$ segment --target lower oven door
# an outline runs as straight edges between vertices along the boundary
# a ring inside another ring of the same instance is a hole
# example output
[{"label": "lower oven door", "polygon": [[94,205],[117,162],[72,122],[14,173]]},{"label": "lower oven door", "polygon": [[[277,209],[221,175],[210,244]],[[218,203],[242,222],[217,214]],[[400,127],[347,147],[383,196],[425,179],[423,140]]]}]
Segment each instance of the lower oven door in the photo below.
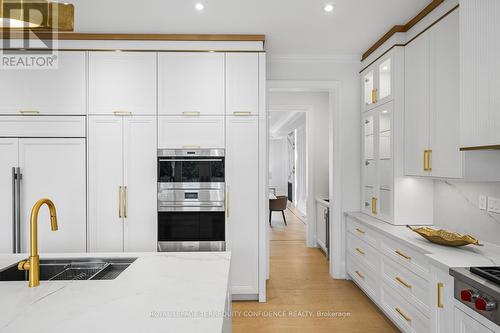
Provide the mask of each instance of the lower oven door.
[{"label": "lower oven door", "polygon": [[158,250],[162,252],[191,251],[225,251],[225,216],[224,212],[208,212],[158,212]]}]

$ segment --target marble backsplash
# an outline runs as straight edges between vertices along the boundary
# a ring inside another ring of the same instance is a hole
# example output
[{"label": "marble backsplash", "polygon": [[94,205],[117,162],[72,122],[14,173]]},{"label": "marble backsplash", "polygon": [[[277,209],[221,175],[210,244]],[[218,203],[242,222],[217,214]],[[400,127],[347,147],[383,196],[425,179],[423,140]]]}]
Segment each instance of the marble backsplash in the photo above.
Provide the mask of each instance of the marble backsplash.
[{"label": "marble backsplash", "polygon": [[435,180],[434,203],[434,224],[457,232],[469,234],[483,241],[500,245],[500,214],[492,213],[479,209],[479,196],[483,195],[500,198],[500,182],[476,182],[454,181],[447,181]]}]

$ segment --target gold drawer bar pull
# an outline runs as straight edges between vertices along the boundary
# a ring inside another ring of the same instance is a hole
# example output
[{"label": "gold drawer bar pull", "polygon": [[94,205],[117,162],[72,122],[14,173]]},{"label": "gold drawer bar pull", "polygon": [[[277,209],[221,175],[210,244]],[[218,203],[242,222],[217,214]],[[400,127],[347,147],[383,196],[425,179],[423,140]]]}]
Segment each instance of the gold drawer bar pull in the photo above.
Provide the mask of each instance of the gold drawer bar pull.
[{"label": "gold drawer bar pull", "polygon": [[132,115],[132,112],[123,110],[115,110],[117,111],[113,111],[113,114],[117,116],[121,116]]},{"label": "gold drawer bar pull", "polygon": [[365,277],[361,272],[357,271],[354,272],[362,279],[365,279]]},{"label": "gold drawer bar pull", "polygon": [[427,155],[428,151],[426,150],[424,150],[423,157],[423,169],[424,171],[428,171],[427,168]]},{"label": "gold drawer bar pull", "polygon": [[402,278],[398,277],[397,277],[394,279],[404,286],[409,289],[413,288],[412,287],[412,285],[407,283],[408,282],[405,282]]},{"label": "gold drawer bar pull", "polygon": [[361,230],[363,229],[357,228],[356,227],[356,231],[361,234],[365,234],[365,231]]},{"label": "gold drawer bar pull", "polygon": [[400,308],[396,307],[395,310],[398,313],[408,322],[411,322],[412,321],[411,317],[407,316]]},{"label": "gold drawer bar pull", "polygon": [[185,111],[187,112],[182,112],[182,115],[185,116],[200,116],[200,112],[196,111]]},{"label": "gold drawer bar pull", "polygon": [[238,112],[233,112],[233,115],[236,116],[250,116],[252,113],[249,111],[236,111]]},{"label": "gold drawer bar pull", "polygon": [[437,285],[437,307],[440,308],[444,308],[444,305],[442,303],[442,289],[444,286],[445,285],[441,282],[438,282]]},{"label": "gold drawer bar pull", "polygon": [[432,150],[428,150],[427,165],[427,171],[432,171]]},{"label": "gold drawer bar pull", "polygon": [[400,250],[396,250],[395,253],[404,258],[408,260],[411,260],[411,257],[407,255],[401,251]]},{"label": "gold drawer bar pull", "polygon": [[40,111],[36,110],[19,110],[18,112],[23,115],[36,115],[40,114]]},{"label": "gold drawer bar pull", "polygon": [[360,248],[356,247],[355,250],[362,255],[365,255],[365,252]]}]

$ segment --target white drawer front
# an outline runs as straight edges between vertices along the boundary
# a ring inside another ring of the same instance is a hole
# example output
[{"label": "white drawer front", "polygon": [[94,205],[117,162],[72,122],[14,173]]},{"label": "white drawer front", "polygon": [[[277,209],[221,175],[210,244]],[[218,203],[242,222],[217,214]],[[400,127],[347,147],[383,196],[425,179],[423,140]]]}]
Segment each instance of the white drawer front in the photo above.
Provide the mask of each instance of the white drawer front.
[{"label": "white drawer front", "polygon": [[378,294],[377,273],[374,271],[358,262],[352,255],[347,255],[347,272],[362,290],[375,301],[378,301]]},{"label": "white drawer front", "polygon": [[225,148],[225,135],[224,116],[160,116],[158,122],[158,148]]},{"label": "white drawer front", "polygon": [[366,227],[354,220],[349,218],[348,220],[347,227],[348,231],[355,236],[360,239],[376,248],[378,248],[378,242],[379,236],[376,232],[371,229]]},{"label": "white drawer front", "polygon": [[85,116],[0,116],[0,137],[77,137],[82,138],[86,136],[85,131]]},{"label": "white drawer front", "polygon": [[386,313],[404,332],[421,333],[426,333],[430,332],[430,322],[429,318],[425,316],[414,306],[394,291],[392,286],[382,281],[380,300],[383,309]]},{"label": "white drawer front", "polygon": [[424,255],[414,250],[407,246],[388,238],[383,237],[381,241],[381,250],[383,254],[388,256],[403,266],[409,269],[423,278],[428,280],[429,273],[429,269],[427,261]]},{"label": "white drawer front", "polygon": [[380,263],[380,254],[371,246],[367,243],[360,240],[356,237],[349,233],[347,235],[347,252],[354,257],[356,257],[362,265],[368,267],[376,272],[378,271],[378,267]]},{"label": "white drawer front", "polygon": [[419,308],[422,312],[428,316],[430,310],[429,289],[430,287],[429,282],[407,269],[397,264],[389,258],[384,257],[382,260],[382,276],[393,289],[397,291],[406,299]]}]

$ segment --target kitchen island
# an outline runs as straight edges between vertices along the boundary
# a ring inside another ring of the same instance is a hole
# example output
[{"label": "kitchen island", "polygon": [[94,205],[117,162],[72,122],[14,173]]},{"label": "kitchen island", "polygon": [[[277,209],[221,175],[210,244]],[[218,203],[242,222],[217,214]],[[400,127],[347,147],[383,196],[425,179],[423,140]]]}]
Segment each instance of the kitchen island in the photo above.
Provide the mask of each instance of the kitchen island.
[{"label": "kitchen island", "polygon": [[[230,252],[211,252],[209,253],[130,253],[40,254],[41,259],[98,257],[115,258],[137,258],[132,264],[113,280],[40,281],[40,287],[29,288],[27,281],[0,281],[0,331],[4,333],[39,332],[213,332],[230,332],[231,322],[229,317],[225,316],[231,307],[229,291]],[[25,253],[24,254],[0,255],[0,271],[28,257]]]}]

